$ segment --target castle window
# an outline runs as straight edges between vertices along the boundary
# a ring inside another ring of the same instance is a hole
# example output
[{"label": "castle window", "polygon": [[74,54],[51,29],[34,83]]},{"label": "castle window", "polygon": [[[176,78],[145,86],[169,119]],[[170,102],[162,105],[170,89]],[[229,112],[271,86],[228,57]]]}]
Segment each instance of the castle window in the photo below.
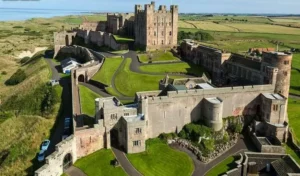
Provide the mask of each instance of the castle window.
[{"label": "castle window", "polygon": [[169,35],[172,36],[172,32],[170,30]]},{"label": "castle window", "polygon": [[133,141],[133,146],[140,146],[141,145],[141,141],[139,140],[135,141]]},{"label": "castle window", "polygon": [[135,130],[135,134],[141,134],[142,133],[142,129],[140,128],[136,128]]},{"label": "castle window", "polygon": [[288,65],[289,63],[288,59],[287,61],[284,61],[284,65]]},{"label": "castle window", "polygon": [[156,23],[154,23],[154,26],[156,26]]},{"label": "castle window", "polygon": [[156,36],[156,30],[154,33],[154,36]]},{"label": "castle window", "polygon": [[171,22],[169,22],[170,27],[171,26]]},{"label": "castle window", "polygon": [[153,45],[156,45],[155,39],[153,42]]},{"label": "castle window", "polygon": [[273,111],[278,111],[278,105],[275,105],[274,103],[273,107]]},{"label": "castle window", "polygon": [[283,72],[284,76],[287,76],[287,72],[285,71]]},{"label": "castle window", "polygon": [[111,120],[117,120],[117,114],[111,114]]},{"label": "castle window", "polygon": [[162,46],[164,43],[163,39],[161,42]]},{"label": "castle window", "polygon": [[129,116],[129,113],[124,113],[124,116]]},{"label": "castle window", "polygon": [[161,34],[162,34],[163,37],[164,33],[163,30]]}]

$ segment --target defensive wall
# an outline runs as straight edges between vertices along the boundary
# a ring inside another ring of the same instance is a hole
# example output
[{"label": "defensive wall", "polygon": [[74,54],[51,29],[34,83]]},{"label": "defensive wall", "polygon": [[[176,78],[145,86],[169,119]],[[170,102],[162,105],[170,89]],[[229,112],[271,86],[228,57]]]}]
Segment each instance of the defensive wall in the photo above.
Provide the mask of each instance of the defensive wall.
[{"label": "defensive wall", "polygon": [[[261,102],[260,95],[262,93],[274,92],[274,85],[260,85],[256,86],[250,86],[232,87],[209,89],[200,89],[181,91],[169,91],[166,96],[155,96],[156,92],[138,92],[136,99],[139,99],[143,110],[141,113],[145,114],[145,117],[148,130],[148,134],[147,138],[153,138],[162,133],[178,132],[182,129],[184,125],[204,118],[203,114],[205,106],[203,102],[204,98],[208,98],[217,97],[223,101],[223,107],[220,112],[213,112],[216,113],[221,113],[221,117],[235,116],[244,115],[244,116],[251,115],[256,115],[258,110],[258,106]],[[145,98],[144,96],[151,94],[153,95]]]}]

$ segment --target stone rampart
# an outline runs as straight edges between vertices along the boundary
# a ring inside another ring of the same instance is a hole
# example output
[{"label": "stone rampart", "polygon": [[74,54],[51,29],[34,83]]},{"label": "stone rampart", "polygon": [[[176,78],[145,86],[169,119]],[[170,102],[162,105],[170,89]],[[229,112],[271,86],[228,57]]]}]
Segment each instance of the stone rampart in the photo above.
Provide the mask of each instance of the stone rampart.
[{"label": "stone rampart", "polygon": [[35,176],[61,176],[64,170],[64,160],[67,155],[71,155],[71,164],[75,163],[77,159],[76,148],[76,140],[73,135],[72,135],[67,138],[55,146],[55,152],[54,152],[46,158],[46,162],[42,167],[35,171]]}]

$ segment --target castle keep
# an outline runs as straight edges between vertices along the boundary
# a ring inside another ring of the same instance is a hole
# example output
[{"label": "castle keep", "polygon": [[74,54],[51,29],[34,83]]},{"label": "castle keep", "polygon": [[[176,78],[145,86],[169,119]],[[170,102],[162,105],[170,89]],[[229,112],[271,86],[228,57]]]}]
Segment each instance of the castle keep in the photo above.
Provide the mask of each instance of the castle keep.
[{"label": "castle keep", "polygon": [[178,5],[171,5],[169,10],[163,5],[158,6],[160,7],[156,11],[155,2],[151,2],[151,4],[146,4],[143,9],[141,5],[135,5],[134,13],[107,14],[107,21],[92,22],[84,21],[78,28],[71,31],[66,31],[55,33],[54,32],[55,56],[61,47],[71,45],[74,41],[75,36],[83,38],[86,44],[94,44],[100,46],[104,45],[116,50],[128,49],[130,44],[126,44],[118,42],[113,35],[119,35],[129,37],[134,39],[134,47],[145,50],[151,50],[167,48],[171,48],[177,45],[178,21]]}]

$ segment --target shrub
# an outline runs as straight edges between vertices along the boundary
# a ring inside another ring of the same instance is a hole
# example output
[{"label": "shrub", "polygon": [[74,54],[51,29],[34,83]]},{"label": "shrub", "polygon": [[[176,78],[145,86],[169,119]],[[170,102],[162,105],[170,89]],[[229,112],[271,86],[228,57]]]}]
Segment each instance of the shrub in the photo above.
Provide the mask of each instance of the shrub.
[{"label": "shrub", "polygon": [[190,39],[202,41],[214,40],[214,39],[209,33],[202,31],[198,31],[194,33],[190,32],[188,32],[180,31],[178,34],[178,41],[185,39]]},{"label": "shrub", "polygon": [[7,72],[6,71],[2,71],[1,74],[3,75],[7,75]]},{"label": "shrub", "polygon": [[173,139],[178,136],[174,133],[163,133],[159,135],[159,138],[164,141],[166,142],[166,141],[170,139]]},{"label": "shrub", "polygon": [[22,69],[18,69],[5,83],[7,85],[16,85],[20,83],[26,79],[26,75],[24,71]]}]

